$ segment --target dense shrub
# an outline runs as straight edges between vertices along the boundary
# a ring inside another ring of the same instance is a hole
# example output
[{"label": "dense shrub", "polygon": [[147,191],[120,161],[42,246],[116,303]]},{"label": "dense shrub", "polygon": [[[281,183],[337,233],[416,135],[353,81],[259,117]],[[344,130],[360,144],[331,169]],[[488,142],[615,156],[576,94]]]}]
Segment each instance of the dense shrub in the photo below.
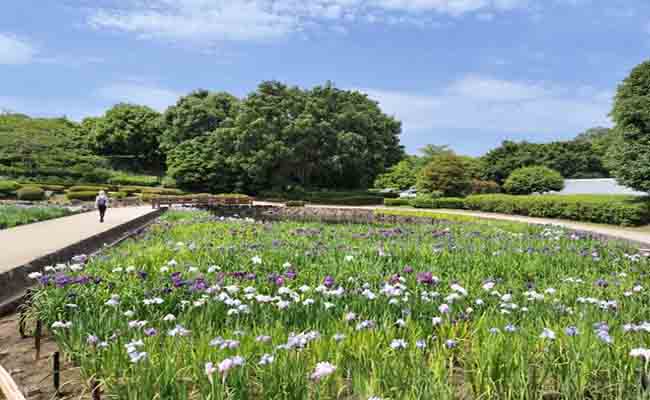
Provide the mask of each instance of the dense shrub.
[{"label": "dense shrub", "polygon": [[68,192],[95,192],[96,196],[98,192],[102,190],[106,191],[110,189],[109,188],[104,186],[73,186],[68,189]]},{"label": "dense shrub", "polygon": [[534,217],[556,218],[607,224],[635,226],[642,225],[650,222],[650,204],[647,198],[640,198],[632,196],[580,195],[571,196],[555,195],[515,196],[507,195],[477,195],[466,198],[464,204],[467,209],[491,212],[522,215]]},{"label": "dense shrub", "polygon": [[3,197],[9,195],[13,193],[21,187],[21,185],[16,182],[12,181],[0,181],[0,197]]},{"label": "dense shrub", "polygon": [[390,168],[387,172],[378,176],[374,183],[374,187],[384,189],[390,189],[405,190],[415,186],[417,175],[419,171],[417,164],[417,157],[411,157],[406,158]]},{"label": "dense shrub", "polygon": [[494,181],[490,181],[475,179],[472,180],[471,194],[492,194],[499,193],[501,188],[498,183]]},{"label": "dense shrub", "polygon": [[45,199],[45,192],[42,188],[34,186],[27,186],[23,187],[17,191],[17,197],[19,200],[32,201],[41,201]]},{"label": "dense shrub", "polygon": [[439,209],[443,208],[450,209],[460,209],[464,208],[464,199],[455,197],[435,197],[423,195],[420,195],[410,201],[411,205],[416,208],[420,208]]},{"label": "dense shrub", "polygon": [[143,189],[144,188],[139,187],[127,186],[118,186],[118,190],[121,192],[125,193],[128,195],[132,195],[136,193],[141,193]]},{"label": "dense shrub", "polygon": [[429,193],[435,191],[440,191],[447,197],[465,196],[471,191],[471,177],[466,167],[466,163],[463,158],[452,153],[438,155],[434,157],[421,172],[417,180],[417,188],[419,193]]},{"label": "dense shrub", "polygon": [[384,201],[384,205],[387,206],[409,206],[410,204],[410,200],[412,199],[404,198],[385,198]]},{"label": "dense shrub", "polygon": [[518,169],[512,172],[504,184],[504,189],[511,194],[518,194],[522,195],[536,193],[544,193],[554,191],[561,191],[564,187],[564,179],[560,173],[549,168],[541,166],[533,166]]},{"label": "dense shrub", "polygon": [[94,201],[99,193],[96,191],[76,191],[74,192],[67,192],[66,197],[70,200],[92,201]]},{"label": "dense shrub", "polygon": [[66,187],[67,186],[61,185],[60,185],[37,183],[33,185],[36,186],[40,187],[44,190],[46,191],[50,191],[54,193],[62,193],[65,191]]},{"label": "dense shrub", "polygon": [[157,188],[143,188],[142,191],[143,194],[158,195],[182,195],[186,193],[181,190],[177,189]]},{"label": "dense shrub", "polygon": [[178,188],[178,184],[177,184],[176,180],[170,177],[167,176],[163,178],[162,183],[163,187],[168,188]]},{"label": "dense shrub", "polygon": [[108,195],[109,198],[120,199],[126,198],[129,195],[125,192],[109,192]]},{"label": "dense shrub", "polygon": [[289,201],[288,201],[284,204],[288,207],[303,207],[305,206],[305,202],[304,201],[291,200]]},{"label": "dense shrub", "polygon": [[115,174],[107,182],[113,185],[143,186],[151,187],[156,186],[161,182],[157,176],[142,175]]}]

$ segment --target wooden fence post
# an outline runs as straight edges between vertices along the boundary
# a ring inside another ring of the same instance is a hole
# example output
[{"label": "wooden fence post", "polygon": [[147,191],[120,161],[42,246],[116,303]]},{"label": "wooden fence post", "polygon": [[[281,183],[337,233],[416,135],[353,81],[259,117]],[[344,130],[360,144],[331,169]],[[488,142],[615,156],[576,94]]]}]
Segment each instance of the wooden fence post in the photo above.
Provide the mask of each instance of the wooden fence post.
[{"label": "wooden fence post", "polygon": [[36,326],[35,337],[34,335],[36,353],[35,358],[37,361],[40,357],[41,345],[42,325],[42,321],[38,319]]}]

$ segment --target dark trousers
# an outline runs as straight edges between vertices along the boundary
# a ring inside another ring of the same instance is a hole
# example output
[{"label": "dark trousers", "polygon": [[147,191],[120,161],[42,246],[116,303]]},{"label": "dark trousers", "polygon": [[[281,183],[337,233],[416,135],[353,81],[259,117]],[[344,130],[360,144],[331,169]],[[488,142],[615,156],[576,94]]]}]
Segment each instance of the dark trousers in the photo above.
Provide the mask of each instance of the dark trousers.
[{"label": "dark trousers", "polygon": [[100,216],[100,222],[103,222],[107,207],[105,205],[103,206],[98,206],[98,208]]}]

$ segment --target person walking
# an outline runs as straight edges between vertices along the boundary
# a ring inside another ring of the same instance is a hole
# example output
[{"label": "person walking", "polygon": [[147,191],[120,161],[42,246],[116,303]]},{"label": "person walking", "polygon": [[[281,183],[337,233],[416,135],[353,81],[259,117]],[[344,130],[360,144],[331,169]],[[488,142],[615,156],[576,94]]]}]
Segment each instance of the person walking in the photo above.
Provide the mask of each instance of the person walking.
[{"label": "person walking", "polygon": [[100,223],[104,223],[104,218],[109,201],[109,199],[106,194],[105,191],[101,190],[96,198],[96,199],[95,203],[100,215]]}]

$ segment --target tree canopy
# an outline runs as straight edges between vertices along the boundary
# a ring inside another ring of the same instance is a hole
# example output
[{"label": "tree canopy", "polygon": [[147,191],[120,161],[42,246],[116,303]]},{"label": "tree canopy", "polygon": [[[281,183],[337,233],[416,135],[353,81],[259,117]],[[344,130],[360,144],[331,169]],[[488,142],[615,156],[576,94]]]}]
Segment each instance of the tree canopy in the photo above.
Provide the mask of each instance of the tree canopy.
[{"label": "tree canopy", "polygon": [[618,137],[611,149],[610,162],[613,174],[620,183],[640,191],[650,192],[650,60],[636,67],[618,88],[611,116],[615,123],[615,127]]},{"label": "tree canopy", "polygon": [[[491,150],[482,157],[484,171],[483,178],[495,181],[502,184],[514,170],[528,166],[541,165],[556,170],[565,178],[596,178],[608,176],[608,171],[604,164],[603,154],[598,153],[606,145],[587,136],[569,141],[559,141],[547,143],[539,143],[504,141],[501,146]],[[599,140],[603,139],[599,135]]]},{"label": "tree canopy", "polygon": [[163,149],[167,151],[171,150],[174,146],[198,136],[212,132],[216,129],[231,124],[237,114],[239,99],[225,92],[211,92],[204,90],[197,90],[179,99],[176,104],[168,108],[163,116],[164,128],[161,144]]},{"label": "tree canopy", "polygon": [[118,166],[125,165],[136,171],[143,171],[158,172],[162,170],[164,157],[160,149],[160,139],[162,131],[161,115],[149,107],[138,105],[121,103],[114,106],[107,111],[103,117],[87,119],[82,122],[82,128],[86,129],[91,144],[98,155],[111,157],[112,164]]},{"label": "tree canopy", "polygon": [[254,192],[269,188],[281,188],[287,186],[356,188],[369,186],[378,175],[403,158],[403,150],[399,143],[400,123],[393,118],[382,113],[377,104],[359,92],[340,90],[329,84],[308,90],[292,87],[273,81],[261,83],[257,90],[239,103],[236,118],[226,126],[202,133],[195,132],[194,136],[206,135],[215,137],[207,141],[212,149],[194,154],[184,145],[170,157],[170,175],[183,185],[196,186],[199,180],[192,182],[180,175],[201,157],[206,157],[205,163],[209,164],[209,158],[218,155],[221,162],[211,165],[237,174],[230,181],[230,188]]}]

